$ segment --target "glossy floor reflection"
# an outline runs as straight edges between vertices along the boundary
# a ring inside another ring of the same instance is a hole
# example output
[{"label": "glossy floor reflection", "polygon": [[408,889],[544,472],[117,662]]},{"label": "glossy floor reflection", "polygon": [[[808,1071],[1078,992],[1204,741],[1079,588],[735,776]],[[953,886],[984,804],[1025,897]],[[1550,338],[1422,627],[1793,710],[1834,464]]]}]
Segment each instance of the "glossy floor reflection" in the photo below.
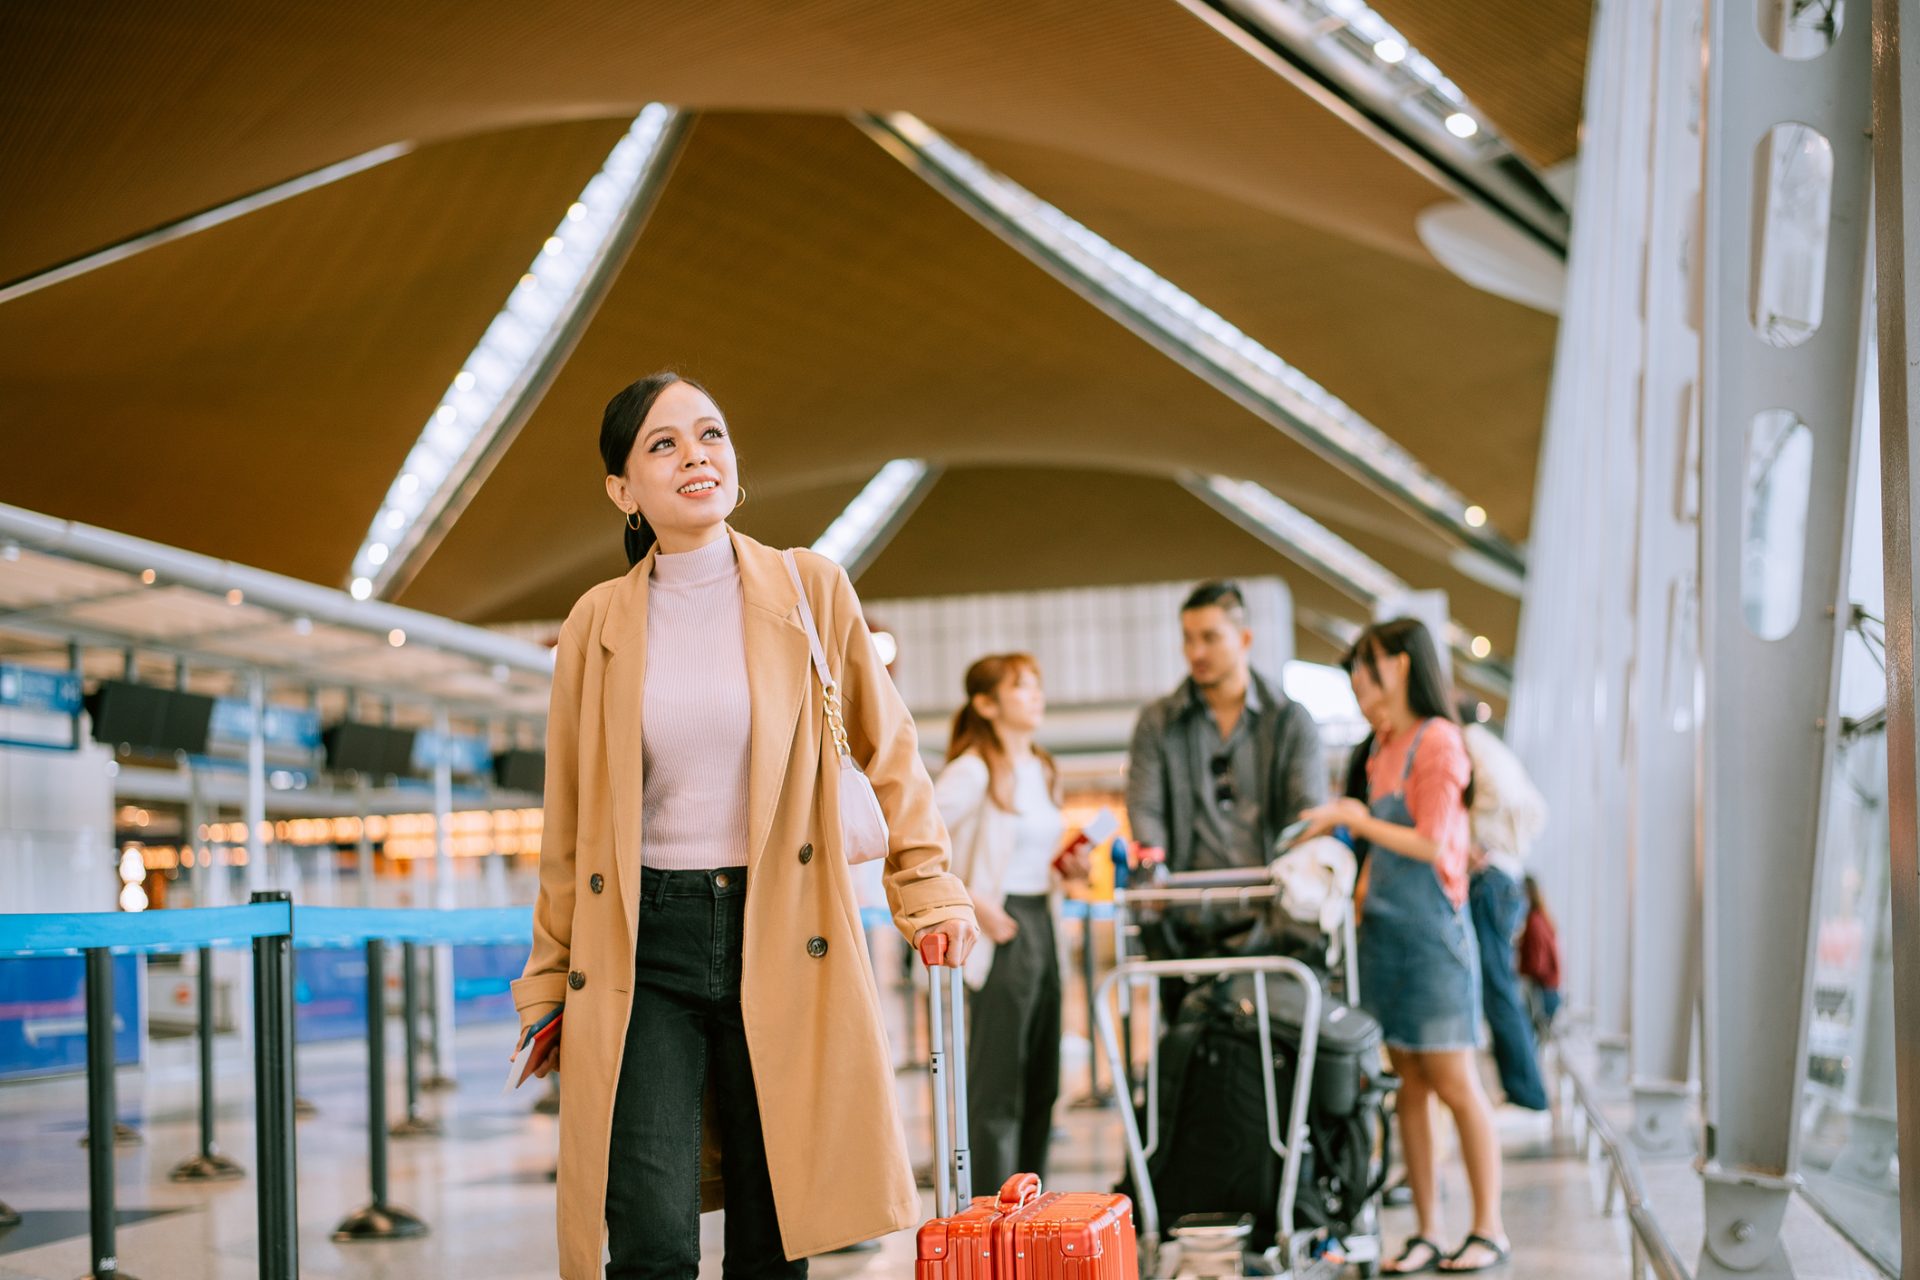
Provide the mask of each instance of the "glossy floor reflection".
[{"label": "glossy floor reflection", "polygon": [[[525,1280],[553,1275],[551,1161],[557,1122],[534,1112],[531,1092],[504,1098],[498,1092],[502,1027],[465,1029],[459,1039],[460,1090],[426,1096],[425,1108],[445,1124],[442,1137],[391,1143],[392,1201],[419,1214],[433,1228],[426,1238],[398,1243],[342,1245],[328,1238],[335,1223],[368,1201],[363,1049],[350,1043],[302,1050],[300,1089],[320,1110],[298,1128],[302,1276],[372,1280],[429,1275]],[[147,1069],[121,1074],[121,1115],[140,1129],[142,1143],[117,1151],[121,1266],[142,1280],[238,1280],[256,1274],[253,1180],[203,1187],[168,1182],[167,1171],[197,1149],[192,1042],[157,1041]],[[25,1214],[23,1225],[0,1236],[0,1280],[70,1280],[88,1269],[85,1151],[76,1142],[83,1129],[84,1088],[77,1078],[0,1088],[0,1198]],[[1624,1226],[1594,1213],[1586,1166],[1553,1145],[1544,1119],[1512,1111],[1502,1118],[1510,1149],[1508,1214],[1517,1247],[1514,1276],[1622,1277],[1628,1264]],[[1115,1112],[1063,1107],[1053,1184],[1066,1189],[1110,1186],[1122,1162]],[[222,1042],[219,1142],[246,1167],[253,1163],[248,1064],[237,1041]],[[812,1273],[821,1279],[911,1275],[911,1235],[903,1232],[874,1251],[816,1259]],[[898,1077],[914,1130],[924,1132],[927,1098],[925,1075],[910,1071]],[[1449,1175],[1444,1190],[1449,1227],[1462,1232],[1467,1222],[1465,1183]],[[706,1275],[720,1275],[721,1218],[708,1215]],[[1392,1241],[1408,1230],[1405,1211],[1389,1211],[1387,1225]],[[403,1112],[402,1083],[392,1082],[395,1119]],[[1077,1072],[1067,1097],[1084,1092]]]}]

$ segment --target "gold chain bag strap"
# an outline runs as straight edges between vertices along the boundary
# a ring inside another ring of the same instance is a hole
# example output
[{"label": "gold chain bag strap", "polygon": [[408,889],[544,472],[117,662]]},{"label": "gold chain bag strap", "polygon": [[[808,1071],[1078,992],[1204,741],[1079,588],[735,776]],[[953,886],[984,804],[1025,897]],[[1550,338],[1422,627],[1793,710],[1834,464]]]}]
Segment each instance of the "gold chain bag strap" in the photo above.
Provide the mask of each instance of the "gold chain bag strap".
[{"label": "gold chain bag strap", "polygon": [[839,811],[843,847],[847,863],[856,865],[886,857],[889,851],[889,835],[884,813],[869,779],[854,761],[849,747],[838,685],[828,667],[810,603],[798,571],[794,552],[789,549],[782,554],[798,595],[800,614],[809,641],[813,665],[823,693],[826,721],[840,766],[838,773]]}]

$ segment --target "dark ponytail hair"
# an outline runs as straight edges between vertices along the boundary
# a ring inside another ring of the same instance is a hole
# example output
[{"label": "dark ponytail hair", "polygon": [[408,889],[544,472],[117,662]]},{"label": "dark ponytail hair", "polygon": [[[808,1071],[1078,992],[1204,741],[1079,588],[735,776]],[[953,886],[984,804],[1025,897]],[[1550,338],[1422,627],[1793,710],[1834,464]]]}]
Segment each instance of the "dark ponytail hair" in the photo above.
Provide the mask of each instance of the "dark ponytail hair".
[{"label": "dark ponytail hair", "polygon": [[[663,370],[636,381],[617,393],[608,403],[604,412],[599,439],[600,450],[607,476],[623,476],[643,423],[658,397],[670,386],[683,382],[711,398],[705,387],[670,370]],[[630,568],[644,559],[656,540],[656,533],[641,514],[638,530],[628,523],[623,532],[625,550]]]},{"label": "dark ponytail hair", "polygon": [[[1406,691],[1409,709],[1421,719],[1438,718],[1459,726],[1460,721],[1443,674],[1438,654],[1429,628],[1414,618],[1401,618],[1373,624],[1363,629],[1340,664],[1350,675],[1357,666],[1364,666],[1375,683],[1379,683],[1379,659],[1404,654],[1409,658]],[[1476,792],[1471,776],[1462,799],[1470,808]]]}]

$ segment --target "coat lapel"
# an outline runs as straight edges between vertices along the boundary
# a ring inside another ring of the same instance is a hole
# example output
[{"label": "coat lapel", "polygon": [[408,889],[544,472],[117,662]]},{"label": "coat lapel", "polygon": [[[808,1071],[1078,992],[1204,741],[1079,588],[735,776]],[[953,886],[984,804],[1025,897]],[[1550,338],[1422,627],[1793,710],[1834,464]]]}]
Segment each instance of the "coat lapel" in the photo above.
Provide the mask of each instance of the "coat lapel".
[{"label": "coat lapel", "polygon": [[798,614],[798,597],[780,552],[732,532],[742,581],[745,642],[752,722],[748,804],[749,808],[749,879],[767,845],[800,720],[812,680],[810,647]]},{"label": "coat lapel", "polygon": [[614,803],[615,879],[628,940],[635,936],[641,875],[641,827],[643,788],[642,716],[647,650],[648,592],[655,551],[632,568],[615,591],[602,626],[600,640],[609,655],[603,682],[602,721],[605,733],[608,780]]}]

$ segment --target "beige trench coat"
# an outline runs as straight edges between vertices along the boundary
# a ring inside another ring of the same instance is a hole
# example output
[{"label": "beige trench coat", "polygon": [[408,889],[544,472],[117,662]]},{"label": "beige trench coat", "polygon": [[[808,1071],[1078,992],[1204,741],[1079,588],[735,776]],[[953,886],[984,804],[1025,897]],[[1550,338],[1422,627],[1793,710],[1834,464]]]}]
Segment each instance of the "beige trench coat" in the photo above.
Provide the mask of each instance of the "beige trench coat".
[{"label": "beige trench coat", "polygon": [[[833,750],[792,583],[779,552],[732,532],[740,568],[752,724],[742,1006],[783,1243],[788,1258],[799,1258],[916,1225],[919,1208],[854,887],[840,844]],[[531,955],[513,993],[524,1026],[563,1000],[561,1130],[557,1197],[560,1274],[566,1280],[601,1276],[611,1119],[631,1006],[642,842],[642,711],[651,554],[624,577],[593,588],[574,606],[558,643],[549,723],[540,881]],[[908,712],[874,650],[850,582],[837,564],[804,551],[797,556],[831,668],[840,682],[851,749],[873,782],[891,828],[885,887],[896,922],[906,937],[945,919],[973,918],[965,888],[948,872],[949,847]],[[719,1208],[717,1158],[710,1135],[702,1175],[703,1206]],[[815,936],[828,942],[821,958],[808,953]]]}]

